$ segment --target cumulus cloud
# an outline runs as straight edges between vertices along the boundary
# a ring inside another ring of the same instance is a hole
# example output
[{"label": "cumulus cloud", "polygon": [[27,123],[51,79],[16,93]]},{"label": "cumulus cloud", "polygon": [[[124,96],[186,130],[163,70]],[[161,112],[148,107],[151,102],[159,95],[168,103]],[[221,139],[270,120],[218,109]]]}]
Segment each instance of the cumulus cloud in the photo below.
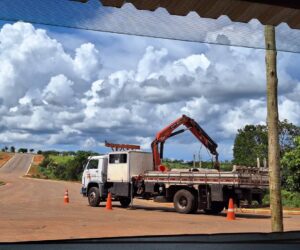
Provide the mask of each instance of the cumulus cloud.
[{"label": "cumulus cloud", "polygon": [[51,77],[49,84],[47,85],[43,91],[43,92],[42,96],[44,101],[48,104],[59,105],[63,106],[66,105],[71,105],[75,99],[74,92],[72,88],[73,82],[69,80],[63,75],[59,75],[57,76]]},{"label": "cumulus cloud", "polygon": [[[106,57],[100,53],[106,48],[90,43],[85,43],[71,51],[66,52],[63,41],[52,39],[45,30],[37,29],[30,24],[20,22],[4,25],[0,31],[0,113],[2,117],[0,124],[0,143],[35,143],[35,145],[64,145],[81,147],[87,149],[97,149],[104,140],[123,143],[136,143],[148,150],[156,132],[183,114],[191,116],[219,143],[223,157],[229,158],[234,137],[238,129],[249,123],[255,124],[265,123],[266,117],[264,51],[206,45],[203,53],[191,52],[188,56],[175,57],[175,48],[167,44],[162,48],[148,46],[141,55],[132,57],[138,59],[128,68],[107,73]],[[288,61],[283,55],[279,59],[279,89],[281,96],[279,104],[280,117],[288,119],[296,124],[300,125],[298,98],[300,94],[298,78],[286,69],[291,64],[290,55]],[[192,147],[199,147],[198,142],[190,135],[173,138],[174,147],[170,146],[169,157],[176,157],[176,149],[180,143],[190,153],[194,153]],[[131,46],[126,40],[120,47]]]},{"label": "cumulus cloud", "polygon": [[0,74],[0,97],[5,105],[10,106],[16,105],[20,99],[27,93],[37,89],[41,91],[53,76],[62,74],[76,83],[74,86],[77,90],[86,90],[88,85],[86,81],[93,79],[96,75],[97,70],[101,69],[98,52],[92,44],[84,44],[79,48],[76,49],[76,53],[74,57],[64,51],[62,44],[48,36],[46,31],[41,29],[36,29],[30,24],[18,22],[14,24],[5,24],[0,31],[0,59],[1,63]]}]

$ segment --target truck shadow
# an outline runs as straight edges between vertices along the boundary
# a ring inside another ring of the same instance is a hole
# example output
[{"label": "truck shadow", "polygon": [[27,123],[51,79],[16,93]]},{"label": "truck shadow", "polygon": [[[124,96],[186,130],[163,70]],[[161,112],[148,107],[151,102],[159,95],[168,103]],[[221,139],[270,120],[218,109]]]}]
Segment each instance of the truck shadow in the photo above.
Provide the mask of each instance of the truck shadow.
[{"label": "truck shadow", "polygon": [[141,210],[148,211],[155,211],[170,212],[176,212],[174,208],[165,207],[155,206],[151,206],[151,207],[139,205],[134,205],[134,208]]},{"label": "truck shadow", "polygon": [[[134,205],[134,209],[138,210],[149,211],[150,211],[171,212],[176,213],[175,209],[170,207],[152,206]],[[236,218],[255,219],[268,219],[272,216],[268,215],[262,214],[244,214],[238,213],[234,216],[236,216]],[[227,215],[225,211],[222,212],[222,213],[215,215],[210,215],[206,214],[202,211],[197,211],[197,213],[193,214],[188,214],[188,216],[194,216],[201,215],[219,217],[226,217]],[[123,208],[119,205],[113,205],[113,207],[119,208]],[[100,207],[105,207],[105,205],[101,205]]]},{"label": "truck shadow", "polygon": [[[271,217],[270,215],[256,214],[241,214],[239,213],[234,215],[236,216],[234,217],[239,218],[255,219],[267,219]],[[218,215],[217,216],[227,217],[226,216],[228,215],[224,212]]]}]

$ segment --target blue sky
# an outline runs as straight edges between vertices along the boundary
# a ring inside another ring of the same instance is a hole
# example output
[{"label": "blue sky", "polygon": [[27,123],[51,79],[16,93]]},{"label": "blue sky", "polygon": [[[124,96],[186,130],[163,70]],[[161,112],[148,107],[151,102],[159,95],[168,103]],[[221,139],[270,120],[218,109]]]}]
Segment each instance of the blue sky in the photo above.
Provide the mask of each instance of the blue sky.
[{"label": "blue sky", "polygon": [[[0,70],[0,144],[30,147],[41,149],[75,149],[94,150],[102,153],[108,150],[102,146],[104,140],[123,143],[139,143],[147,151],[156,132],[183,114],[189,115],[197,121],[219,145],[220,159],[231,159],[233,142],[237,130],[247,124],[264,124],[266,119],[264,50],[260,50],[132,36],[30,24],[21,22],[11,23],[0,22],[0,58],[2,66]],[[300,113],[299,54],[279,52],[278,57],[279,99],[280,118],[300,125]],[[192,159],[192,155],[200,150],[203,159],[209,158],[205,149],[187,132],[169,140],[166,144],[165,155],[170,158],[185,159]]]}]

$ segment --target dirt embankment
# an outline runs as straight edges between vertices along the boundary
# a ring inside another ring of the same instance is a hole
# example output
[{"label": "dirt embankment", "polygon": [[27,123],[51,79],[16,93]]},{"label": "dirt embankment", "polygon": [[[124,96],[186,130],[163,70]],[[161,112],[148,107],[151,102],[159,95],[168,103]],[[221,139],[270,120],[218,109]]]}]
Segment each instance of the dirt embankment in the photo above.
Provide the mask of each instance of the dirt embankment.
[{"label": "dirt embankment", "polygon": [[14,156],[14,153],[0,152],[0,167],[1,167]]},{"label": "dirt embankment", "polygon": [[44,156],[42,155],[35,155],[33,158],[32,164],[31,165],[26,175],[26,176],[31,177],[43,178],[43,176],[41,176],[41,174],[38,168],[40,164],[44,159]]}]

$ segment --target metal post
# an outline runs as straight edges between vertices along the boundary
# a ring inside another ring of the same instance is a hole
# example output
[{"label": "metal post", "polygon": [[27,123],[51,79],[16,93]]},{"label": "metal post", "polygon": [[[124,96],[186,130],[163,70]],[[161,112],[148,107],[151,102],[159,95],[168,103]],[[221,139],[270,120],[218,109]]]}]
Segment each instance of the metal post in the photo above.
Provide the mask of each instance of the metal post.
[{"label": "metal post", "polygon": [[261,158],[257,157],[257,168],[260,169],[260,159]]},{"label": "metal post", "polygon": [[133,190],[134,192],[133,185],[133,181],[131,180],[130,184],[131,188],[130,197],[131,195],[131,200],[130,207],[128,209],[132,210],[136,209],[134,208],[133,199]]},{"label": "metal post", "polygon": [[193,168],[195,168],[196,162],[195,164],[196,157],[194,153],[193,156]]},{"label": "metal post", "polygon": [[263,167],[266,168],[267,168],[267,162],[265,157],[263,160]]}]

